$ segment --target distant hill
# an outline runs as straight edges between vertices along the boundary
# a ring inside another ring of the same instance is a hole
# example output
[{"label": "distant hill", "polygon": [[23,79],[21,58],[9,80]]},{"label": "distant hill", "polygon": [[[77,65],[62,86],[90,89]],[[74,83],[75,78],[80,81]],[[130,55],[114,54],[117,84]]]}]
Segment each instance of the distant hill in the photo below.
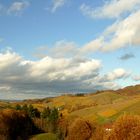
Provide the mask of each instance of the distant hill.
[{"label": "distant hill", "polygon": [[136,85],[134,86],[129,86],[122,89],[117,90],[116,92],[121,93],[119,94],[130,95],[135,95],[140,94],[140,85]]},{"label": "distant hill", "polygon": [[15,106],[17,103],[22,105],[25,104],[31,104],[35,107],[36,107],[40,110],[42,110],[47,107],[53,108],[54,107],[58,108],[58,110],[62,113],[64,117],[70,120],[79,117],[85,118],[94,121],[96,121],[103,124],[106,123],[114,121],[120,115],[125,113],[129,114],[140,115],[140,85],[135,85],[137,86],[132,86],[126,87],[122,89],[116,90],[117,91],[112,90],[98,91],[94,93],[84,94],[74,94],[76,95],[71,94],[67,94],[56,97],[47,98],[41,99],[29,100],[25,100],[21,102],[15,102],[11,103],[1,102],[0,107],[1,108],[5,108],[8,106]]}]

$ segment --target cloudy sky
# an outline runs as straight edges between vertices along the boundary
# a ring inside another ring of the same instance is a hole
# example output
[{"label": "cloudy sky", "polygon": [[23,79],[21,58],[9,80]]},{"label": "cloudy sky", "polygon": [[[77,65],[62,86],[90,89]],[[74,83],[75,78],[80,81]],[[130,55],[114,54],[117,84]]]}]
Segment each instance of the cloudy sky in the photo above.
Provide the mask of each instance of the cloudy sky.
[{"label": "cloudy sky", "polygon": [[93,92],[91,91],[106,89],[116,89],[131,85],[140,84],[140,67],[139,69],[140,61],[140,0],[61,0],[0,0],[0,99],[14,99],[37,98],[60,95],[62,93]]}]

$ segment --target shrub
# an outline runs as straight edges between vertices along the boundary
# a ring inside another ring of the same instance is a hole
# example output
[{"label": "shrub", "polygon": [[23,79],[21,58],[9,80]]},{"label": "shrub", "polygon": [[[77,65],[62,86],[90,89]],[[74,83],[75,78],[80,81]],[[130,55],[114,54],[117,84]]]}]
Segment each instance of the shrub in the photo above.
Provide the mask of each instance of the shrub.
[{"label": "shrub", "polygon": [[112,131],[111,131],[109,136],[105,139],[110,140],[140,140],[140,117],[138,116],[126,115],[124,115],[119,118],[117,120],[114,124]]},{"label": "shrub", "polygon": [[[90,140],[104,140],[105,135],[105,131],[103,127],[98,125],[97,124],[94,128],[94,131],[92,131],[92,136]],[[95,124],[94,123],[94,125],[95,125]]]},{"label": "shrub", "polygon": [[68,138],[67,136],[66,140],[88,140],[91,136],[92,132],[90,124],[86,121],[81,119],[76,119],[69,128],[68,131]]}]

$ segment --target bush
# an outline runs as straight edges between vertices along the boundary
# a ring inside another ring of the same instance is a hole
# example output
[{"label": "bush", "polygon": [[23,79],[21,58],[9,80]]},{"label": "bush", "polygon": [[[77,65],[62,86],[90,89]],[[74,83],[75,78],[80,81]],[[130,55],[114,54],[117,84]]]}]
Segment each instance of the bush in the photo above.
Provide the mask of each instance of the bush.
[{"label": "bush", "polygon": [[87,121],[80,119],[76,119],[78,120],[75,120],[69,128],[68,131],[68,135],[66,139],[67,140],[88,140],[91,136],[92,132],[91,127]]},{"label": "bush", "polygon": [[111,131],[109,136],[105,139],[110,140],[140,140],[140,117],[138,116],[126,115],[124,115],[119,118],[117,120],[114,124],[112,131]]}]

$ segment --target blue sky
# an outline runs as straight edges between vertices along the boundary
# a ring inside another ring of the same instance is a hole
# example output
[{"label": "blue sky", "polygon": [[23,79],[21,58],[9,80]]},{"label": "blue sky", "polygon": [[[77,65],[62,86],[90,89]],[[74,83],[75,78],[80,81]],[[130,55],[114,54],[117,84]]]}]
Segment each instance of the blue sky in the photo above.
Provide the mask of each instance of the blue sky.
[{"label": "blue sky", "polygon": [[32,0],[0,0],[0,76],[0,98],[9,99],[19,98],[18,99],[52,96],[58,95],[62,93],[79,92],[89,92],[101,89],[115,89],[130,85],[139,84],[140,78],[139,68],[140,52],[140,22],[139,18],[140,14],[140,0],[80,0],[76,1],[72,0],[42,0],[38,1]]}]

